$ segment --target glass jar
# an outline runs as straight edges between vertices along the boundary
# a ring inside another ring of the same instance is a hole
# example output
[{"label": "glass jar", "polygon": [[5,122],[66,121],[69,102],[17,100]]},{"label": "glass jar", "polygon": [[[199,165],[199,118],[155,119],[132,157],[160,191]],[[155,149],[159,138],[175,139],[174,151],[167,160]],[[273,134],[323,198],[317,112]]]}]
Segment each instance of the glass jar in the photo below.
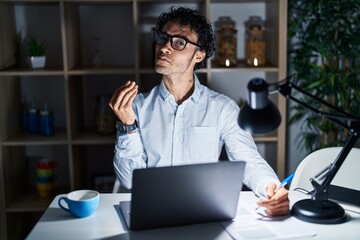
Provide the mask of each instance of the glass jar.
[{"label": "glass jar", "polygon": [[237,61],[237,31],[235,27],[235,22],[231,18],[227,16],[222,16],[224,17],[219,17],[219,19],[215,24],[217,31],[217,38],[216,61],[219,66],[228,67],[236,67]]},{"label": "glass jar", "polygon": [[252,66],[254,67],[261,66],[265,65],[266,61],[265,53],[266,47],[265,41],[264,38],[264,30],[265,32],[264,21],[258,16],[251,16],[248,21],[245,22],[246,30],[246,62],[248,66]]},{"label": "glass jar", "polygon": [[102,134],[107,134],[114,133],[116,130],[116,119],[115,115],[112,111],[108,104],[109,101],[111,96],[109,95],[98,95],[96,98],[96,106],[95,113],[96,129],[97,133]]}]

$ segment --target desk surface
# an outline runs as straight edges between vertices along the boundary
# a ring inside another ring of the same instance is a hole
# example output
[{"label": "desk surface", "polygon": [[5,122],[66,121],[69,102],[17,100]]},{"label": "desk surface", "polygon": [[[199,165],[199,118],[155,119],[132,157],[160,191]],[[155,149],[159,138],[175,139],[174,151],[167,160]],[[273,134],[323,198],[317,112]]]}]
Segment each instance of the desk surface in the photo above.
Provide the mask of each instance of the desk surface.
[{"label": "desk surface", "polygon": [[[27,239],[34,239],[38,240],[43,239],[120,239],[129,239],[133,240],[142,239],[176,239],[217,240],[228,240],[232,239],[231,237],[220,223],[213,223],[199,224],[181,227],[158,229],[142,231],[130,232],[126,230],[125,224],[119,212],[118,205],[119,201],[126,201],[131,199],[131,194],[101,194],[99,207],[92,216],[85,218],[77,218],[73,217],[68,213],[60,209],[57,204],[58,198],[63,195],[57,196],[52,202],[39,221],[28,236]],[[317,234],[316,236],[307,239],[360,239],[360,217],[359,208],[346,210],[347,214],[351,217],[351,220],[343,224],[329,225],[324,225],[302,222]],[[240,196],[240,202],[257,201],[252,192],[242,192]],[[293,194],[290,198],[291,202],[295,202],[299,197]],[[345,205],[345,209],[348,209]]]}]

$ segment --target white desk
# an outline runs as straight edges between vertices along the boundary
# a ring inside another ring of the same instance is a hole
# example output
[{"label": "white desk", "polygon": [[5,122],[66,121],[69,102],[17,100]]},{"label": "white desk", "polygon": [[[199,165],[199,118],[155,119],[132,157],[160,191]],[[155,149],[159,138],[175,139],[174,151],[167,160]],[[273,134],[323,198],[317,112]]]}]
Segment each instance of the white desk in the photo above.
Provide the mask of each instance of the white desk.
[{"label": "white desk", "polygon": [[[117,207],[119,201],[125,201],[131,198],[131,194],[101,194],[99,207],[95,213],[91,216],[86,218],[77,218],[73,217],[68,213],[60,209],[57,204],[59,196],[55,198],[31,232],[27,238],[29,240],[34,239],[38,240],[43,239],[62,239],[118,239],[135,240],[142,239],[158,240],[162,239],[201,240],[228,240],[232,239],[220,223],[214,223],[200,224],[181,227],[158,229],[132,232],[128,232],[124,226],[124,222]],[[317,233],[316,237],[312,237],[307,239],[347,239],[360,239],[360,215],[358,207],[357,209],[358,213],[347,211],[348,215],[351,217],[351,221],[342,224],[332,225],[322,225],[303,222],[313,231]],[[257,201],[252,192],[241,192],[240,202]],[[299,197],[293,194],[289,200]]]}]

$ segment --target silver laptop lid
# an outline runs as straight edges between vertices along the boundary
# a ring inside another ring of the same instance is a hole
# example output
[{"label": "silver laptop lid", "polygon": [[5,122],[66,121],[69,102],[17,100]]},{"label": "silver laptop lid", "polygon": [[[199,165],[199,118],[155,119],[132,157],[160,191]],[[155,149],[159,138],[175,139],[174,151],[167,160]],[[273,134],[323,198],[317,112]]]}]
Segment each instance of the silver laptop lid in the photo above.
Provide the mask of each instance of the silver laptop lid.
[{"label": "silver laptop lid", "polygon": [[217,163],[211,163],[141,169],[134,170],[133,175],[133,181],[130,222],[130,229],[135,230],[184,225],[216,221],[228,220],[235,217],[240,192],[242,188],[242,183],[245,166],[245,162],[236,162],[222,161]]}]

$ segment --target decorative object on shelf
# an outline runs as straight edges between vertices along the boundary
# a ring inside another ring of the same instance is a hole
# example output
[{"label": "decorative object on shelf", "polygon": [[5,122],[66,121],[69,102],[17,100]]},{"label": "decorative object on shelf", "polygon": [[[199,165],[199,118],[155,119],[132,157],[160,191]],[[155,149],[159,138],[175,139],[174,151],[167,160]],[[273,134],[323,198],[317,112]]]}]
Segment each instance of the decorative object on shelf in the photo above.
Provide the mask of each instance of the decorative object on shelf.
[{"label": "decorative object on shelf", "polygon": [[26,40],[25,44],[26,46],[26,50],[28,54],[28,59],[30,66],[34,69],[44,68],[46,63],[46,58],[45,54],[47,49],[47,44],[46,46],[45,42],[39,40],[33,36],[31,36]]},{"label": "decorative object on shelf", "polygon": [[217,31],[217,50],[216,61],[219,66],[228,67],[236,67],[237,63],[237,34],[236,23],[230,17],[226,16],[221,16],[215,24]]},{"label": "decorative object on shelf", "polygon": [[40,116],[39,111],[36,107],[35,98],[32,102],[31,106],[27,111],[27,122],[26,127],[27,125],[27,131],[30,133],[39,133],[40,131]]},{"label": "decorative object on shelf", "polygon": [[22,102],[21,109],[21,113],[20,117],[22,129],[26,132],[34,134],[39,133],[44,136],[50,136],[54,135],[54,119],[53,112],[49,110],[46,102],[44,102],[43,109],[39,110],[36,106],[36,101],[35,97],[31,104],[31,107],[27,108],[27,103],[24,96],[24,101]]},{"label": "decorative object on shelf", "polygon": [[[294,84],[295,74],[292,75],[283,80],[270,85],[261,78],[256,78],[251,80],[248,85],[248,98],[247,103],[241,110],[239,117],[239,125],[244,129],[251,133],[257,133],[255,134],[270,132],[278,127],[281,121],[281,116],[279,111],[275,105],[269,100],[268,95],[276,93],[280,93],[288,99],[291,99],[311,111],[331,122],[347,130],[348,136],[346,141],[342,149],[334,161],[323,169],[312,178],[310,179],[313,189],[310,193],[311,198],[298,201],[292,206],[291,213],[296,217],[304,221],[325,224],[332,224],[345,222],[347,218],[344,210],[338,203],[328,200],[328,191],[332,181],[351,150],[355,145],[360,136],[360,117],[346,112],[341,108],[339,108],[306,91],[300,87]],[[307,102],[296,96],[296,93],[300,93],[315,101],[311,105]]]},{"label": "decorative object on shelf", "polygon": [[102,134],[110,134],[115,132],[116,130],[116,117],[111,109],[108,105],[111,96],[109,95],[97,95],[96,100],[95,118],[96,124],[96,129],[97,133]]},{"label": "decorative object on shelf", "polygon": [[92,57],[91,62],[92,66],[96,67],[100,67],[102,63],[102,62],[100,54],[100,40],[103,38],[99,37],[94,37],[91,39],[95,41],[95,47]]},{"label": "decorative object on shelf", "polygon": [[53,112],[49,110],[48,109],[47,103],[45,101],[43,109],[40,112],[40,133],[44,136],[50,136],[54,135],[54,121]]},{"label": "decorative object on shelf", "polygon": [[54,186],[54,170],[55,166],[54,161],[52,161],[46,158],[42,158],[37,161],[36,170],[36,185],[39,196],[42,199],[46,199],[50,196]]},{"label": "decorative object on shelf", "polygon": [[263,66],[266,62],[266,56],[265,52],[266,46],[264,38],[264,34],[265,28],[264,21],[258,16],[251,16],[248,21],[245,22],[246,30],[246,62],[248,66],[256,67]]}]

